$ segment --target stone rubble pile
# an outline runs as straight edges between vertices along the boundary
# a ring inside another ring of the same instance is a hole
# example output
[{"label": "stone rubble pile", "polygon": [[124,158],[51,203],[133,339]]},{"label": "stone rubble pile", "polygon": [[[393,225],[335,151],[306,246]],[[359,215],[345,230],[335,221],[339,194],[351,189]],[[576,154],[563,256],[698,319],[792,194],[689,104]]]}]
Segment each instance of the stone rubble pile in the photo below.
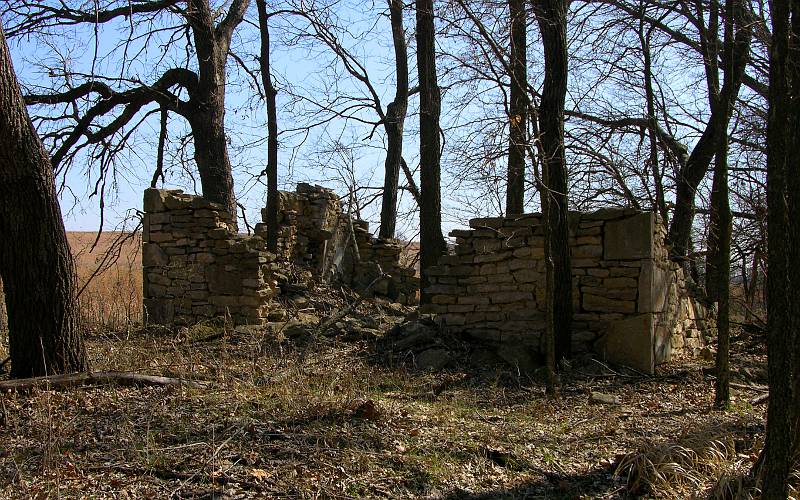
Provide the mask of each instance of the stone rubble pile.
[{"label": "stone rubble pile", "polygon": [[[401,257],[403,247],[398,241],[375,238],[369,231],[368,222],[354,218],[344,212],[340,198],[330,189],[299,182],[295,192],[280,192],[279,213],[278,260],[311,267],[324,281],[341,283],[363,292],[372,284],[368,294],[386,297],[402,304],[416,304],[419,281],[413,268],[402,264]],[[259,223],[254,233],[266,238],[266,223]],[[374,281],[382,272],[389,275],[388,279]],[[353,239],[359,251],[357,259],[354,250]],[[266,221],[266,209],[262,213],[262,219]]]}]

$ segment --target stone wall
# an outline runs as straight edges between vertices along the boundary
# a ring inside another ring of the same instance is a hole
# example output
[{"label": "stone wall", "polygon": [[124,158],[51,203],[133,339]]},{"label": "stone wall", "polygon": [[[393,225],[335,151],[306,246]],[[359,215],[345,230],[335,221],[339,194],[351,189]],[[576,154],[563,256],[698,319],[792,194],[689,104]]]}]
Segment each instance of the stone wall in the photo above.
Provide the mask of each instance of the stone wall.
[{"label": "stone wall", "polygon": [[265,251],[265,240],[258,236],[248,237],[232,231],[230,216],[222,206],[176,190],[146,189],[144,196],[144,218],[142,263],[144,276],[144,306],[147,322],[174,325],[187,325],[217,317],[226,317],[236,324],[260,324],[266,321],[272,308],[271,301],[278,288],[273,276],[276,269],[275,256]]},{"label": "stone wall", "polygon": [[[343,212],[341,200],[334,191],[323,187],[300,183],[294,192],[280,192],[279,215],[278,260],[310,267],[325,281],[342,283],[362,292],[383,272],[391,277],[377,282],[369,289],[372,295],[384,296],[401,303],[412,304],[416,302],[419,279],[412,268],[400,264],[402,247],[396,240],[385,240],[376,238],[370,234],[367,222],[355,219]],[[254,233],[266,239],[266,223],[259,223]],[[359,256],[355,257],[353,241],[355,241]],[[262,212],[262,219],[266,222],[266,208]]]},{"label": "stone wall", "polygon": [[[592,213],[570,214],[570,239],[573,281],[573,351],[578,352],[595,351],[607,359],[651,373],[657,364],[668,361],[674,350],[701,348],[704,336],[713,334],[706,308],[688,291],[681,268],[669,260],[663,242],[664,229],[653,213],[624,209],[605,209]],[[539,213],[509,218],[482,218],[470,220],[470,230],[455,230],[449,234],[456,238],[455,254],[443,257],[437,266],[430,270],[432,303],[423,310],[435,314],[439,322],[449,330],[496,347],[499,354],[510,353],[512,357],[522,351],[541,355],[541,335],[544,329],[544,236]]]}]

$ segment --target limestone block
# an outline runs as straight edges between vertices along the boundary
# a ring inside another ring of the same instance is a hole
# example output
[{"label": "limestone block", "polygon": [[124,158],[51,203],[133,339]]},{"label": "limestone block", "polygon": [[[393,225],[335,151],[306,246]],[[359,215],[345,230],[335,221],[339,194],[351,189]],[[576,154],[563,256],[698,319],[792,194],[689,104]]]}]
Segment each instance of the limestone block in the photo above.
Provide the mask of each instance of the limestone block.
[{"label": "limestone block", "polygon": [[154,243],[143,243],[142,254],[142,263],[143,267],[157,267],[166,266],[169,260],[167,254],[162,250],[160,246]]},{"label": "limestone block", "polygon": [[638,308],[639,312],[648,313],[660,313],[664,311],[669,303],[671,290],[674,288],[671,279],[674,274],[660,267],[655,261],[648,259],[643,261],[639,278],[639,295]]},{"label": "limestone block", "polygon": [[173,302],[168,299],[161,299],[145,298],[143,301],[143,306],[146,320],[146,323],[153,324],[168,325],[173,324],[175,311]]},{"label": "limestone block", "polygon": [[528,267],[520,269],[513,272],[513,277],[515,282],[520,283],[534,283],[542,279],[543,279],[542,275],[535,269]]},{"label": "limestone block", "polygon": [[611,362],[627,366],[652,375],[655,368],[653,316],[649,314],[641,314],[611,323],[607,333],[595,343],[595,350],[605,359]]},{"label": "limestone block", "polygon": [[572,256],[576,258],[582,258],[603,257],[603,247],[599,245],[580,245],[572,247]]},{"label": "limestone block", "polygon": [[607,222],[605,226],[605,238],[604,242],[606,259],[616,259],[625,260],[650,258],[653,252],[653,239],[655,218],[653,213],[643,212],[626,218]]},{"label": "limestone block", "polygon": [[473,247],[478,254],[491,253],[496,251],[500,249],[502,245],[502,241],[497,239],[491,239],[482,238],[473,240]]},{"label": "limestone block", "polygon": [[508,258],[512,256],[512,252],[508,251],[502,252],[496,252],[489,254],[480,254],[475,256],[474,263],[480,263],[497,262]]},{"label": "limestone block", "polygon": [[607,278],[603,280],[602,284],[607,288],[636,288],[639,284],[636,279],[628,277],[615,277],[613,278]]},{"label": "limestone block", "polygon": [[670,361],[672,352],[671,330],[660,325],[654,328],[654,363],[657,365]]},{"label": "limestone block", "polygon": [[584,293],[582,297],[582,306],[585,311],[608,312],[630,313],[634,313],[636,308],[636,303],[632,301],[618,300],[610,299],[602,296]]},{"label": "limestone block", "polygon": [[486,295],[480,295],[476,296],[460,296],[456,299],[458,304],[483,305],[490,304],[490,297]]},{"label": "limestone block", "polygon": [[242,292],[242,278],[239,272],[235,270],[226,270],[224,266],[220,265],[211,265],[206,268],[206,274],[210,292],[214,294],[221,294],[240,295]]},{"label": "limestone block", "polygon": [[490,217],[488,218],[475,218],[470,220],[469,224],[472,229],[487,228],[497,229],[503,226],[505,222],[505,218],[501,217]]},{"label": "limestone block", "polygon": [[169,195],[168,191],[152,188],[145,189],[143,200],[143,211],[146,213],[153,213],[165,211],[165,200]]},{"label": "limestone block", "polygon": [[634,302],[634,308],[635,306],[635,301],[637,297],[637,288],[616,288],[592,287],[582,286],[581,289],[584,294],[590,294],[594,296],[599,296],[604,298]]},{"label": "limestone block", "polygon": [[527,300],[533,300],[533,294],[529,292],[524,292],[508,291],[506,292],[501,292],[495,293],[490,296],[491,303],[496,304],[507,304],[509,303]]},{"label": "limestone block", "polygon": [[446,304],[456,304],[456,297],[451,295],[434,295],[431,299],[432,303],[437,305]]}]

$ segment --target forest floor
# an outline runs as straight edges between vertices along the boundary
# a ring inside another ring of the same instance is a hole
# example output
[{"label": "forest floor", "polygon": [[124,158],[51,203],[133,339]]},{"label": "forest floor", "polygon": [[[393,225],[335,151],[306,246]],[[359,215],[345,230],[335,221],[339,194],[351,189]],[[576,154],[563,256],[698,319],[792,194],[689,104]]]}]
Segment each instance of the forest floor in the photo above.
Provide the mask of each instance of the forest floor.
[{"label": "forest floor", "polygon": [[203,326],[175,331],[154,328],[91,334],[87,341],[94,370],[130,371],[211,382],[207,388],[109,386],[2,393],[0,405],[0,498],[349,498],[353,497],[464,498],[612,498],[640,496],[670,498],[705,496],[720,488],[736,489],[738,480],[750,467],[763,444],[765,403],[750,403],[764,392],[765,364],[762,338],[738,332],[733,345],[734,389],[730,411],[713,411],[713,381],[711,360],[675,360],[652,377],[608,366],[585,357],[563,370],[561,397],[545,398],[543,382],[501,365],[470,363],[467,355],[455,356],[446,369],[420,372],[409,359],[387,358],[371,335],[402,321],[404,311],[384,303],[365,302],[353,313],[369,326],[359,335],[288,339],[264,329]]}]

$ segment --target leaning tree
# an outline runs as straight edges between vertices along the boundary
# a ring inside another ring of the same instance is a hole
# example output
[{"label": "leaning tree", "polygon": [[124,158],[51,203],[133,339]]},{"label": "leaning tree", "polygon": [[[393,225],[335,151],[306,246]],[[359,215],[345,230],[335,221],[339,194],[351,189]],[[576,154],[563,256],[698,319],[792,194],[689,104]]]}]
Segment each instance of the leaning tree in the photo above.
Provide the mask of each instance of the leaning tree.
[{"label": "leaning tree", "polygon": [[9,326],[9,344],[12,378],[39,376],[88,370],[88,360],[77,321],[76,277],[56,194],[53,172],[50,160],[32,125],[23,101],[3,32],[0,27],[0,235],[0,279],[4,284]]}]

